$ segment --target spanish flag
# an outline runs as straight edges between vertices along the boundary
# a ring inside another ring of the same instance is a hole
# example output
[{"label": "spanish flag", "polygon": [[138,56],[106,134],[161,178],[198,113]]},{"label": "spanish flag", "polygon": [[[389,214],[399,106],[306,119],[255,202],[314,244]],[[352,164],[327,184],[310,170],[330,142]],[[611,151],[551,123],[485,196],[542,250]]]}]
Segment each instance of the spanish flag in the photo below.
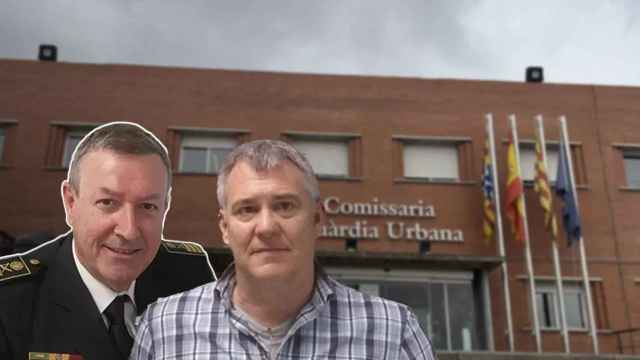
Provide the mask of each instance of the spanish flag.
[{"label": "spanish flag", "polygon": [[524,197],[523,184],[519,170],[520,169],[516,153],[515,145],[513,141],[513,135],[509,137],[507,157],[508,155],[508,174],[506,187],[505,206],[505,212],[512,225],[512,232],[516,240],[524,241]]},{"label": "spanish flag", "polygon": [[542,147],[542,140],[538,132],[536,139],[535,149],[536,155],[536,160],[534,166],[535,173],[534,184],[534,189],[539,196],[539,201],[544,213],[544,219],[545,227],[551,234],[554,241],[557,237],[557,223],[554,211],[552,198],[549,182],[547,175],[545,160],[543,156]]}]

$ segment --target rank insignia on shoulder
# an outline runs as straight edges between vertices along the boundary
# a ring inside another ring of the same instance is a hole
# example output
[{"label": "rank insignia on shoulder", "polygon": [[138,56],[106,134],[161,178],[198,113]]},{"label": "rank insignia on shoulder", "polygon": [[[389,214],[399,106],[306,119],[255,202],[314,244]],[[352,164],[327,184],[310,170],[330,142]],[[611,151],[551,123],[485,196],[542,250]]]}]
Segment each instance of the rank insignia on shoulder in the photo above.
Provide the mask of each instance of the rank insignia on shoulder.
[{"label": "rank insignia on shoulder", "polygon": [[190,242],[174,241],[163,240],[162,245],[168,253],[172,253],[179,254],[192,255],[205,256],[206,254],[203,248],[200,244]]},{"label": "rank insignia on shoulder", "polygon": [[28,356],[28,360],[83,360],[82,355],[70,354],[48,353],[34,352],[29,352]]},{"label": "rank insignia on shoulder", "polygon": [[39,269],[41,264],[39,260],[34,258],[26,259],[22,256],[11,256],[13,257],[0,258],[0,282],[1,282],[16,278],[32,275],[34,271]]}]

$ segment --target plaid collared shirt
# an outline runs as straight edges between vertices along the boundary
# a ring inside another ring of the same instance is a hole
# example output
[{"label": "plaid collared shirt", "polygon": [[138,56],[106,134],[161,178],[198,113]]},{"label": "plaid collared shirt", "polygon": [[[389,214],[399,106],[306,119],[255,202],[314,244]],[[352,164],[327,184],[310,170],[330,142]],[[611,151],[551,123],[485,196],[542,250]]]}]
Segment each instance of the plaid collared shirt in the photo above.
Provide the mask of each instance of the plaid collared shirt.
[{"label": "plaid collared shirt", "polygon": [[[312,299],[305,305],[296,318],[284,339],[276,358],[285,359],[435,359],[430,342],[421,329],[414,314],[404,305],[358,292],[337,282],[319,271]],[[231,297],[235,281],[235,272],[229,269],[219,280],[180,294],[161,299],[149,306],[140,323],[131,355],[129,360],[164,359],[270,359],[269,350],[262,347],[246,322],[232,313]]]}]

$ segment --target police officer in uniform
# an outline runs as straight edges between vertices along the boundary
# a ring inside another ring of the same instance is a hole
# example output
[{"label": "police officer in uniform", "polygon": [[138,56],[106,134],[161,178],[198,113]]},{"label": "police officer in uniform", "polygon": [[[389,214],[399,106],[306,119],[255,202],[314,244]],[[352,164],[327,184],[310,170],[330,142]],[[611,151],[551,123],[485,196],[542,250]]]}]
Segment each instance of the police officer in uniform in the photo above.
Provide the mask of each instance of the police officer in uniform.
[{"label": "police officer in uniform", "polygon": [[63,181],[61,189],[67,222],[72,230],[28,252],[0,258],[0,359],[73,359],[102,360],[127,359],[135,335],[136,319],[156,298],[187,290],[214,280],[215,276],[205,252],[199,244],[162,240],[162,228],[170,200],[171,168],[166,149],[151,133],[136,124],[119,122],[104,125],[91,132],[81,141],[73,155],[67,180]]}]

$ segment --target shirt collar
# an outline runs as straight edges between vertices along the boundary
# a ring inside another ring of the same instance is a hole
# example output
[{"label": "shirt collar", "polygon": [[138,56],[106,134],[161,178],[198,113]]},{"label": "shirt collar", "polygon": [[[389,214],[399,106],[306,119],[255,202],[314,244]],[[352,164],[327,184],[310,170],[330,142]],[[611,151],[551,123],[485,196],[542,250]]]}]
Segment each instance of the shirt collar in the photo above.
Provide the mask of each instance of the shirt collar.
[{"label": "shirt collar", "polygon": [[126,292],[116,292],[95,278],[84,266],[78,259],[76,251],[75,239],[74,238],[72,247],[73,251],[73,258],[81,278],[88,289],[101,314],[117,296],[124,294],[128,295],[135,307],[134,291],[136,280],[133,281]]},{"label": "shirt collar", "polygon": [[[325,272],[320,265],[316,261],[315,266],[315,283],[312,297],[308,303],[303,307],[303,311],[310,305],[316,308],[319,308],[327,302],[330,297],[335,293],[335,285]],[[233,261],[225,270],[216,283],[214,290],[214,294],[222,303],[226,309],[231,309],[231,299],[235,282],[235,267]]]}]

